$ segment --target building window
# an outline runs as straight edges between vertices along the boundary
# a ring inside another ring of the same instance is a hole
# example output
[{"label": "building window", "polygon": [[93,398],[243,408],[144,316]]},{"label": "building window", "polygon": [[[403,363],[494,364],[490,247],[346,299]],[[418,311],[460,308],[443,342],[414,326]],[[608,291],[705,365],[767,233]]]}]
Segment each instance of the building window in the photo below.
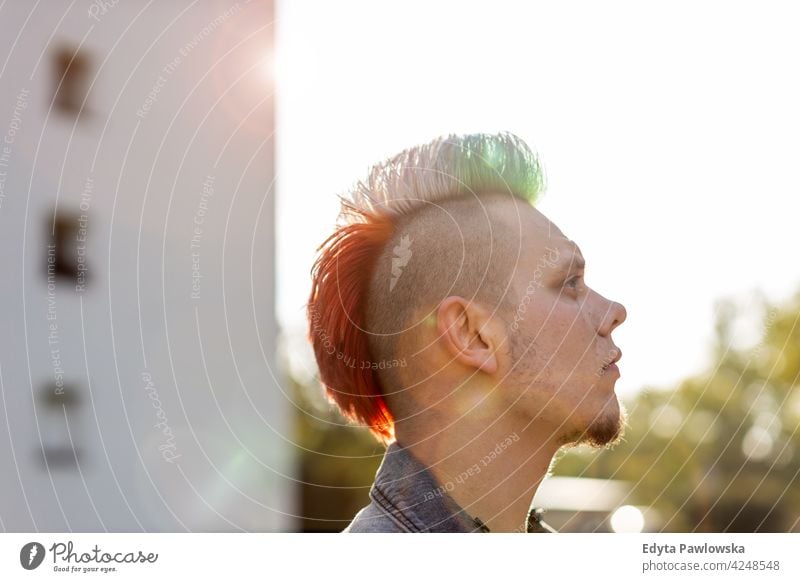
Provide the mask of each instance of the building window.
[{"label": "building window", "polygon": [[63,47],[55,52],[53,60],[54,81],[54,103],[57,110],[65,114],[74,115],[81,113],[81,109],[88,91],[88,84],[90,68],[90,61],[84,51],[78,51],[73,48]]}]

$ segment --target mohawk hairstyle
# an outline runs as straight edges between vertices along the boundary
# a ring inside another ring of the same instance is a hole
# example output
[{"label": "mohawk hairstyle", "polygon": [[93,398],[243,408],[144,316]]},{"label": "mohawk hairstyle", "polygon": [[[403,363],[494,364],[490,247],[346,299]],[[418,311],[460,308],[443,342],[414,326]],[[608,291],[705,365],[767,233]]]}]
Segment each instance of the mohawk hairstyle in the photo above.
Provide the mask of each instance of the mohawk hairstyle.
[{"label": "mohawk hairstyle", "polygon": [[[423,207],[459,198],[474,198],[486,194],[509,193],[534,205],[544,187],[544,177],[537,157],[521,139],[508,132],[496,134],[449,135],[406,150],[372,167],[366,180],[357,182],[347,195],[340,197],[341,206],[336,229],[317,249],[317,257],[311,270],[312,286],[307,308],[309,332],[319,370],[320,380],[328,398],[348,419],[367,426],[375,437],[386,445],[394,439],[394,417],[388,406],[371,355],[379,336],[367,329],[367,306],[377,262],[397,232],[399,223],[409,221]],[[399,313],[410,306],[394,305]]]}]

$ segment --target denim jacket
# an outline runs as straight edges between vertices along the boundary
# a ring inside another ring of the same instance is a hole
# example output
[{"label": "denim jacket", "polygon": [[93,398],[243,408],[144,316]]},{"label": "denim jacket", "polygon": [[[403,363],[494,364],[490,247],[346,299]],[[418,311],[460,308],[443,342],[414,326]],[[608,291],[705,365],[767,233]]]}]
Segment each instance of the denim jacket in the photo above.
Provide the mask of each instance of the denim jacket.
[{"label": "denim jacket", "polygon": [[[472,517],[460,507],[436,480],[430,471],[407,450],[395,442],[391,442],[386,451],[369,494],[371,503],[358,512],[351,523],[341,533],[416,532],[442,532],[483,533],[490,531],[479,519]],[[541,510],[532,509],[528,516],[528,532],[550,532],[555,531],[540,520]]]}]

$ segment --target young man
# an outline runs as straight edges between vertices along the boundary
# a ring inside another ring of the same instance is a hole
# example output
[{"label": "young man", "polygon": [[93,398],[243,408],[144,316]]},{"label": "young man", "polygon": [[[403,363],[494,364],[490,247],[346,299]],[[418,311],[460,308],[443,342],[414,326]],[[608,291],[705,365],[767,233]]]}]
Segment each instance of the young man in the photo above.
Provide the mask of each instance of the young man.
[{"label": "young man", "polygon": [[545,185],[537,156],[515,135],[503,133],[445,137],[407,150],[378,165],[343,199],[338,229],[321,245],[312,273],[312,289],[308,305],[309,333],[327,395],[349,419],[365,425],[388,447],[370,492],[370,504],[358,513],[345,532],[533,531],[537,521],[529,506],[558,449],[581,442],[600,447],[618,441],[624,427],[624,414],[614,390],[621,353],[610,335],[626,318],[625,308],[589,288],[584,280],[584,261],[580,248],[533,206]]}]

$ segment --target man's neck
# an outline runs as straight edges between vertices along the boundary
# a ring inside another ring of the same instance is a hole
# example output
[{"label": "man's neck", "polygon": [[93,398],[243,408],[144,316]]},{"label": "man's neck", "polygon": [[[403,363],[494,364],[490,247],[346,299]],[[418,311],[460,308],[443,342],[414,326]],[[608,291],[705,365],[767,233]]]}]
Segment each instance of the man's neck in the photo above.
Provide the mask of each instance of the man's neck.
[{"label": "man's neck", "polygon": [[498,421],[493,426],[468,427],[462,418],[446,429],[447,422],[435,424],[435,429],[426,435],[415,429],[414,436],[398,433],[398,443],[407,449],[428,468],[442,487],[470,516],[479,518],[492,532],[525,532],[527,514],[537,488],[548,472],[553,457],[560,447],[549,431],[537,430],[533,423],[525,429],[522,422],[518,428]]}]

